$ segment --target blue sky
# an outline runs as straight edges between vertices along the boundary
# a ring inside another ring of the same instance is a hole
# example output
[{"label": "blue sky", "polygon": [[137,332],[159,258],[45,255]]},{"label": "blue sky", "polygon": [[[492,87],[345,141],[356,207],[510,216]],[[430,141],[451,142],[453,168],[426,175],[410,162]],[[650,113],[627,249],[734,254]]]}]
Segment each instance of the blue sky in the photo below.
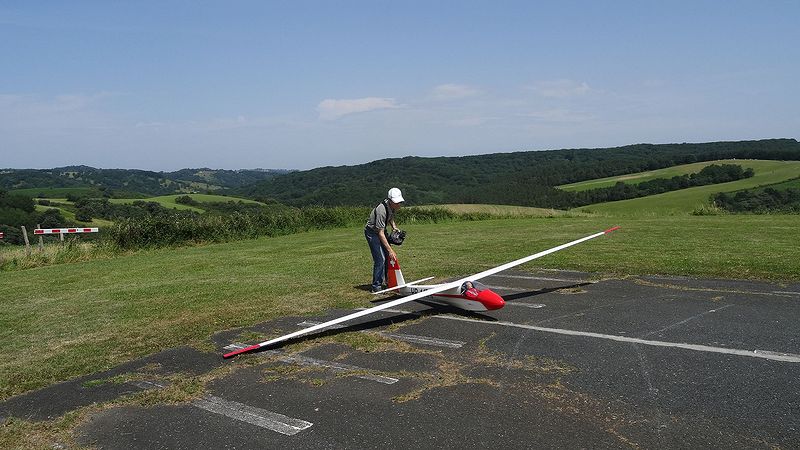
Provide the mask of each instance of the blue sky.
[{"label": "blue sky", "polygon": [[522,1],[309,1],[0,2],[0,167],[21,168],[84,164],[97,167],[171,170],[187,167],[238,168],[300,168],[360,163],[393,156],[449,156],[530,150],[616,146],[643,142],[658,143],[798,137],[800,106],[800,1]]}]

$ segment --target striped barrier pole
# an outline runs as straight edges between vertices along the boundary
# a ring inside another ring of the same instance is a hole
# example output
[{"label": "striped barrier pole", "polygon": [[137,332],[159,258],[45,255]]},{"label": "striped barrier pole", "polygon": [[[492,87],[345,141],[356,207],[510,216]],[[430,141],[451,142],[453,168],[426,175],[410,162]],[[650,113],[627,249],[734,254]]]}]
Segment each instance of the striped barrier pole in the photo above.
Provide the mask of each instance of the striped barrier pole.
[{"label": "striped barrier pole", "polygon": [[53,228],[49,229],[34,229],[34,235],[53,234],[66,234],[89,233],[95,233],[99,232],[99,228]]}]

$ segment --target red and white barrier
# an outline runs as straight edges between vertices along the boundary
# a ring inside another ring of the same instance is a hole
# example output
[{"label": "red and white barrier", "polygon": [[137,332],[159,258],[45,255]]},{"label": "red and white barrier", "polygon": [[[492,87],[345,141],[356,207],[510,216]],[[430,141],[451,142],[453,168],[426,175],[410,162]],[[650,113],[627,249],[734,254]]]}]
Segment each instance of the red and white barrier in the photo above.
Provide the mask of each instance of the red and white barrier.
[{"label": "red and white barrier", "polygon": [[94,233],[99,232],[99,228],[54,228],[50,229],[37,229],[33,230],[35,235],[50,234],[64,234],[87,233]]},{"label": "red and white barrier", "polygon": [[4,238],[4,232],[0,232],[0,239]]}]

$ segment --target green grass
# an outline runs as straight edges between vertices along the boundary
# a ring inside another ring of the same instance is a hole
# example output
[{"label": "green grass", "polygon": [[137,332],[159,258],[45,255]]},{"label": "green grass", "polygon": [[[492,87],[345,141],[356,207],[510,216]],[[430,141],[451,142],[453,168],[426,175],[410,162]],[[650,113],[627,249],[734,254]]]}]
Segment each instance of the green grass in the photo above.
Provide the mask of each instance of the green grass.
[{"label": "green grass", "polygon": [[[257,323],[281,316],[319,313],[334,308],[369,306],[372,296],[356,287],[370,282],[371,259],[359,227],[221,244],[146,251],[106,259],[57,265],[3,273],[3,294],[0,298],[0,386],[0,399],[80,375],[100,371],[125,361],[178,345],[207,346],[207,338],[217,331]],[[620,274],[668,274],[719,277],[800,280],[800,232],[796,216],[747,216],[731,220],[730,216],[687,216],[613,219],[594,217],[501,219],[441,224],[408,224],[408,240],[397,250],[409,280],[432,275],[440,278],[467,275],[620,224],[622,230],[527,264],[523,268],[564,268]]]},{"label": "green grass", "polygon": [[759,190],[767,188],[772,188],[778,190],[786,190],[791,188],[794,189],[800,189],[800,177],[794,179],[788,180],[784,182],[762,186]]},{"label": "green grass", "polygon": [[189,210],[203,213],[205,210],[199,207],[177,203],[175,199],[181,196],[187,195],[197,202],[205,203],[212,202],[218,202],[241,201],[245,203],[252,203],[261,204],[252,200],[226,196],[206,194],[173,194],[169,195],[139,199],[110,199],[109,202],[117,204],[130,204],[136,201],[156,202],[167,208],[175,208],[181,210]]},{"label": "green grass", "polygon": [[484,213],[500,217],[542,217],[561,216],[576,213],[571,213],[561,210],[518,206],[502,205],[470,204],[442,204],[444,205],[424,206],[415,207],[421,209],[438,207],[446,209],[457,214],[474,213]]},{"label": "green grass", "polygon": [[741,165],[744,169],[749,168],[753,168],[756,173],[761,172],[769,172],[781,166],[782,162],[778,161],[752,160],[717,160],[676,166],[650,171],[584,181],[575,183],[558,186],[558,188],[567,191],[581,191],[599,188],[610,187],[621,181],[628,184],[637,184],[642,182],[660,178],[670,178],[687,174],[697,173],[705,167],[712,164],[732,164]]},{"label": "green grass", "polygon": [[693,210],[708,205],[710,196],[715,193],[722,192],[730,192],[783,182],[799,176],[800,172],[800,161],[761,161],[737,160],[745,168],[752,167],[756,173],[753,177],[732,182],[690,188],[641,198],[596,204],[578,208],[579,210],[598,213],[609,216],[665,216],[690,214]]},{"label": "green grass", "polygon": [[[63,217],[71,222],[73,222],[83,226],[100,227],[104,227],[112,225],[112,221],[99,218],[95,218],[90,222],[77,221],[75,213],[68,209],[53,205],[42,205],[36,204],[35,207],[37,212],[42,212],[48,209],[59,209]],[[71,203],[64,199],[49,199],[49,200],[67,204]]]},{"label": "green grass", "polygon": [[78,187],[74,188],[34,188],[14,189],[10,191],[12,193],[36,197],[41,194],[44,198],[49,198],[53,197],[64,198],[68,195],[71,194],[79,196],[99,196],[100,192],[98,189],[89,187]]}]

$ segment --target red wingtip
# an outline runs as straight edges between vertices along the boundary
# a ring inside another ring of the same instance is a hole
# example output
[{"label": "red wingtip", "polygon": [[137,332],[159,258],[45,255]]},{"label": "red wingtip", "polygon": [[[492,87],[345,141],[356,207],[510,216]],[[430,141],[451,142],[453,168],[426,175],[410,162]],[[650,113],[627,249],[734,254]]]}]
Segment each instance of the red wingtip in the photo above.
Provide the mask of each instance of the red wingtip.
[{"label": "red wingtip", "polygon": [[614,231],[620,228],[620,226],[617,226],[613,227],[604,231],[604,233],[609,233]]},{"label": "red wingtip", "polygon": [[230,358],[239,354],[251,351],[260,348],[260,345],[256,344],[251,346],[236,350],[232,352],[223,355],[223,358],[226,359]]}]

